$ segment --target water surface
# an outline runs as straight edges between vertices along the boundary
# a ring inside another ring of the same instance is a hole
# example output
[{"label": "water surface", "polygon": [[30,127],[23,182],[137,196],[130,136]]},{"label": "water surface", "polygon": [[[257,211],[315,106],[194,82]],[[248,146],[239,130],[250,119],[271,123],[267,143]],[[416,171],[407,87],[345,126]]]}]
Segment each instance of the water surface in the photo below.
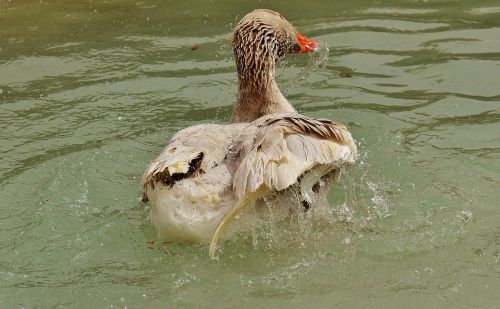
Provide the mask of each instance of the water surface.
[{"label": "water surface", "polygon": [[[274,307],[279,308],[328,307],[497,308],[500,285],[500,7],[499,1],[360,1],[217,1],[97,1],[0,1],[0,144],[0,308],[97,307],[101,308],[196,307]],[[328,197],[336,219],[313,227],[281,226],[258,234],[256,244],[250,234],[225,242],[219,261],[210,261],[207,246],[159,243],[148,218],[149,206],[138,203],[140,175],[177,129],[203,122],[224,123],[230,114],[237,84],[230,46],[231,28],[250,9],[262,7],[278,10],[303,33],[329,46],[329,55],[289,57],[279,76],[281,88],[300,112],[313,117],[327,117],[347,124],[358,142],[360,157]]]}]

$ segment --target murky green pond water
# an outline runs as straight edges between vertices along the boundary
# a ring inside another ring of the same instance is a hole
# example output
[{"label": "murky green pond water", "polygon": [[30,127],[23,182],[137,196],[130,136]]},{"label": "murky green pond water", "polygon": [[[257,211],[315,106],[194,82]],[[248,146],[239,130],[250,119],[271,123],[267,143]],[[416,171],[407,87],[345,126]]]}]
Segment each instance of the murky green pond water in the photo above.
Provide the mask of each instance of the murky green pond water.
[{"label": "murky green pond water", "polygon": [[[485,1],[283,1],[30,1],[0,0],[0,308],[151,308],[155,307],[236,308],[364,308],[499,308],[500,270],[500,1]],[[258,235],[256,245],[248,234],[225,242],[219,261],[209,260],[207,245],[147,243],[157,238],[148,218],[149,207],[137,202],[141,172],[179,128],[202,122],[223,122],[228,118],[234,100],[236,80],[230,46],[231,26],[248,11],[259,6],[277,10],[295,24],[301,32],[329,45],[328,63],[303,55],[288,58],[288,68],[280,70],[280,84],[296,107],[306,115],[331,118],[348,124],[359,144],[361,157],[330,195],[330,203],[338,215],[334,223],[296,230],[293,226]]]}]

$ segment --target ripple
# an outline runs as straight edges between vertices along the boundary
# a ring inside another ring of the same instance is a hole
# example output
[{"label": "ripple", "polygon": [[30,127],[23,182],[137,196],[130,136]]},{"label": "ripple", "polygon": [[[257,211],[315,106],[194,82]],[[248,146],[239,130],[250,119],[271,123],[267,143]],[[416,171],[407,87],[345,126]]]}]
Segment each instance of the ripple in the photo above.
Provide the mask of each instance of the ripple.
[{"label": "ripple", "polygon": [[407,8],[388,7],[384,8],[369,8],[363,11],[364,13],[373,14],[391,14],[412,15],[416,15],[427,14],[436,13],[439,11],[436,9],[425,9]]},{"label": "ripple", "polygon": [[411,32],[415,32],[433,30],[443,28],[447,28],[450,24],[442,23],[414,22],[405,20],[390,19],[363,19],[357,20],[336,21],[317,24],[312,27],[308,27],[308,29],[316,31],[320,30],[322,31],[329,30],[331,31],[344,28],[362,28],[364,29],[369,28],[400,32],[404,31]]},{"label": "ripple", "polygon": [[476,14],[480,15],[487,14],[493,14],[500,13],[500,7],[483,7],[479,8],[475,8],[469,11],[472,14]]},{"label": "ripple", "polygon": [[429,307],[496,307],[499,251],[498,242],[500,163],[500,94],[498,85],[500,51],[498,3],[466,0],[457,2],[395,1],[371,6],[357,2],[322,1],[281,7],[281,11],[306,35],[321,41],[321,52],[313,57],[292,54],[278,76],[281,87],[300,112],[313,117],[326,117],[346,123],[356,138],[360,155],[357,163],[348,169],[328,198],[331,212],[326,222],[284,222],[257,233],[258,242],[246,234],[224,242],[224,253],[219,261],[208,260],[206,246],[158,241],[148,218],[149,206],[137,204],[141,174],[146,165],[178,129],[202,122],[222,122],[229,118],[237,84],[231,52],[231,23],[255,7],[253,3],[212,2],[111,2],[102,3],[10,2],[0,5],[0,105],[0,201],[0,272],[1,306],[8,307],[190,307],[205,306],[240,307],[250,302],[260,307],[284,306],[401,307],[413,302]]}]

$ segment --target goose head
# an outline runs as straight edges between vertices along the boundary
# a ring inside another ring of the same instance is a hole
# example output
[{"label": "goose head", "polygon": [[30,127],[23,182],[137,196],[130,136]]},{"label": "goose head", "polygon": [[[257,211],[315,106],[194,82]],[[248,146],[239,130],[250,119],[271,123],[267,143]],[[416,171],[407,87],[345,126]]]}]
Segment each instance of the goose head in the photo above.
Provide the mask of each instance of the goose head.
[{"label": "goose head", "polygon": [[270,72],[274,68],[273,64],[287,54],[292,53],[304,53],[316,51],[318,43],[304,36],[297,31],[294,26],[278,13],[267,9],[259,9],[251,12],[244,17],[236,26],[234,30],[233,41],[233,50],[235,57],[239,76],[242,78],[248,77],[253,74]]}]

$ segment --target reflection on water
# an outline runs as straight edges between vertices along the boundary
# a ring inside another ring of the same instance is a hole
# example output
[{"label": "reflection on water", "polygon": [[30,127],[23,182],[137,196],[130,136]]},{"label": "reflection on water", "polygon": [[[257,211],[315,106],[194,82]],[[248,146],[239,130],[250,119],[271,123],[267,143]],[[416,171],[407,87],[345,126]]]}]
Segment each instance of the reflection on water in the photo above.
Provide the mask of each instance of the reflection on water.
[{"label": "reflection on water", "polygon": [[[155,307],[166,304],[179,306],[268,307],[332,307],[402,307],[412,303],[417,307],[497,307],[500,261],[498,190],[500,183],[500,88],[500,10],[497,1],[403,1],[293,2],[287,4],[216,1],[207,4],[191,1],[158,3],[117,0],[100,3],[0,2],[0,198],[3,207],[0,216],[0,307]],[[236,80],[230,47],[232,25],[250,9],[263,6],[279,11],[308,36],[322,42],[318,54],[289,57],[278,72],[281,87],[299,111],[313,117],[328,117],[347,124],[357,140],[361,155],[329,195],[329,210],[320,221],[300,217],[259,227],[252,232],[225,241],[219,262],[208,259],[206,245],[158,242],[148,218],[149,206],[138,204],[139,178],[145,166],[179,128],[203,122],[224,122],[230,115]]]}]

